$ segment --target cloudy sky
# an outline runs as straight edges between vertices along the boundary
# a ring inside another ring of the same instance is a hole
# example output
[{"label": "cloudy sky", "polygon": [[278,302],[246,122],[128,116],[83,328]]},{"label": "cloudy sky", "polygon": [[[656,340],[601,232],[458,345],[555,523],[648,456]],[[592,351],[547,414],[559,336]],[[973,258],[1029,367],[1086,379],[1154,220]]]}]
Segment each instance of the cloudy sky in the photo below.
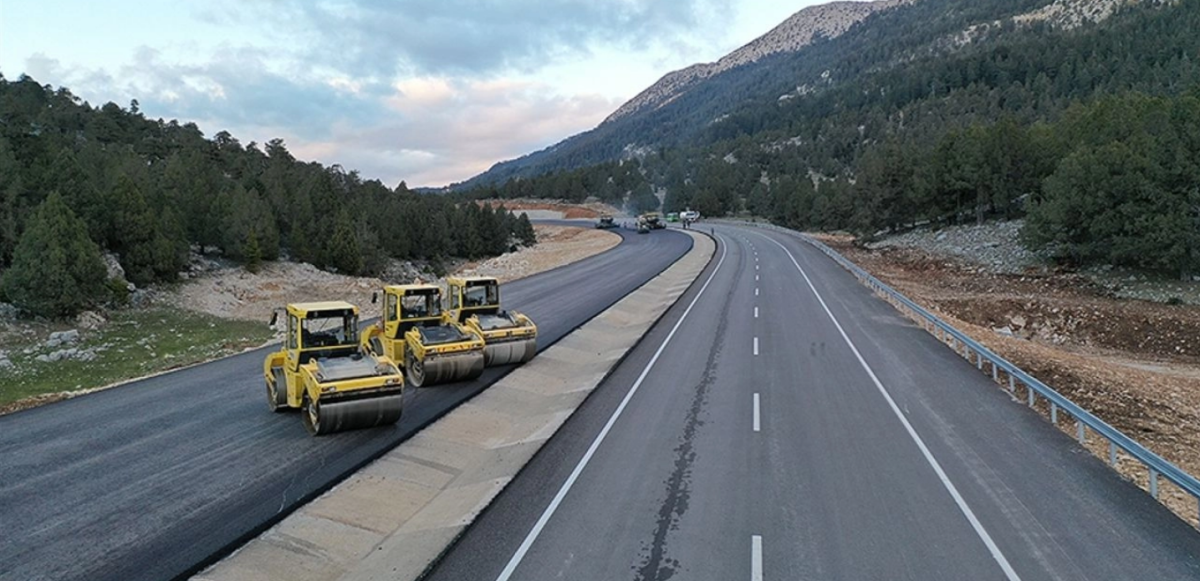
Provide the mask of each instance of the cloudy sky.
[{"label": "cloudy sky", "polygon": [[410,186],[438,186],[472,177],[496,162],[536,150],[591,127],[665,73],[698,62],[713,61],[762,34],[814,0],[210,0],[186,2],[178,0],[3,0],[0,4],[0,73],[12,80],[25,72],[41,83],[62,86],[95,105],[110,101],[126,106],[136,98],[147,117],[195,121],[208,136],[226,128],[244,143],[282,137],[296,157],[345,166],[391,186],[405,179]]}]

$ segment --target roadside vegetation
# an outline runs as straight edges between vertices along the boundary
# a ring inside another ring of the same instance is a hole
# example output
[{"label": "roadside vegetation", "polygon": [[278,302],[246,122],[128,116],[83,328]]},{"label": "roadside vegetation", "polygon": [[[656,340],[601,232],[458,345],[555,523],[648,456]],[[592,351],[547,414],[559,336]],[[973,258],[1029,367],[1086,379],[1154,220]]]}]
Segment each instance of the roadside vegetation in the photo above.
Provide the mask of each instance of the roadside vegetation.
[{"label": "roadside vegetation", "polygon": [[108,321],[93,330],[79,330],[52,323],[30,324],[23,335],[5,337],[3,356],[0,360],[0,414],[67,397],[72,393],[102,387],[116,382],[202,362],[264,344],[273,336],[265,321],[238,321],[180,309],[155,307],[114,311]]}]

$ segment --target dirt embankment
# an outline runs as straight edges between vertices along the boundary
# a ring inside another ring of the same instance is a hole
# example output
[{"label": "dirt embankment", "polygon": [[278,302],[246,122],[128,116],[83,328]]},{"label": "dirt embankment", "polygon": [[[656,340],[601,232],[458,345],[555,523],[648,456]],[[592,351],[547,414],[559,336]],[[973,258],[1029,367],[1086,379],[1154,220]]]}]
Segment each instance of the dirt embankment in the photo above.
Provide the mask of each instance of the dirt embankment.
[{"label": "dirt embankment", "polygon": [[507,209],[518,214],[524,212],[528,214],[531,219],[585,219],[594,220],[603,214],[618,215],[623,212],[609,205],[597,202],[591,202],[580,204],[550,200],[536,200],[514,199],[512,200],[488,200],[477,202],[481,204],[488,204],[494,207],[502,205]]},{"label": "dirt embankment", "polygon": [[[273,310],[291,302],[330,300],[345,300],[359,306],[367,317],[372,314],[370,296],[385,284],[411,283],[416,276],[425,281],[437,280],[432,274],[421,274],[410,268],[393,269],[405,278],[396,278],[399,274],[386,278],[352,277],[322,271],[308,264],[279,262],[266,264],[258,274],[250,273],[240,267],[211,272],[189,281],[174,291],[158,296],[157,301],[227,318],[268,321]],[[459,274],[495,276],[503,281],[510,281],[564,265],[610,249],[621,241],[619,235],[602,230],[535,225],[539,241],[537,245],[482,261],[462,264],[454,271]]]},{"label": "dirt embankment", "polygon": [[[822,240],[863,268],[1160,455],[1193,474],[1200,474],[1200,308],[1120,298],[1108,286],[1094,282],[1095,278],[1045,267],[1013,269],[1011,261],[988,258],[975,262],[956,252],[903,244],[883,244],[868,248],[854,245],[850,237],[820,236]],[[1163,501],[1184,518],[1196,523],[1196,502],[1163,480]],[[1118,464],[1123,475],[1146,486],[1146,470],[1129,458]],[[1107,449],[1097,437],[1088,446],[1107,459]],[[994,241],[988,247],[1001,249],[1012,241]],[[1064,422],[1063,429],[1073,431],[1075,425]]]}]

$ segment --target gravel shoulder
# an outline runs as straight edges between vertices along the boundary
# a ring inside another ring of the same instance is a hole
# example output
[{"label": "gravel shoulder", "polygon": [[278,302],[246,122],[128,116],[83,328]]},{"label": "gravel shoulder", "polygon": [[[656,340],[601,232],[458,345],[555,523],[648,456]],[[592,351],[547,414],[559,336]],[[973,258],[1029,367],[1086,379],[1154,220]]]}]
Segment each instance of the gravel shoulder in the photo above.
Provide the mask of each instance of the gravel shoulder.
[{"label": "gravel shoulder", "polygon": [[[937,239],[938,233],[909,234],[862,247],[847,236],[821,235],[816,236],[869,272],[1170,461],[1193,474],[1200,474],[1200,310],[1193,306],[1127,298],[1093,273],[1058,272],[1022,249],[1012,251],[1020,225],[989,225],[990,234],[964,244],[962,232]],[[1163,486],[1164,503],[1195,525],[1195,501],[1170,485]],[[1145,487],[1147,476],[1140,464],[1128,459],[1118,464],[1121,474]],[[1162,292],[1163,286],[1140,280],[1142,288]],[[1095,441],[1094,451],[1106,457],[1108,450]],[[1191,283],[1172,282],[1163,284],[1186,286]],[[1061,424],[1065,430],[1074,430],[1073,424]]]},{"label": "gravel shoulder", "polygon": [[[366,316],[370,316],[371,294],[386,284],[412,283],[415,277],[427,282],[437,280],[434,275],[415,267],[394,268],[382,278],[345,276],[320,270],[310,264],[278,262],[265,265],[258,273],[251,273],[240,267],[216,271],[199,276],[171,292],[157,296],[157,301],[183,305],[189,309],[225,318],[268,321],[273,310],[291,302],[333,300],[345,300],[359,306]],[[495,276],[505,283],[580,260],[607,250],[619,244],[620,236],[613,233],[586,228],[534,225],[539,241],[537,245],[486,260],[459,264],[453,270],[454,274]]]}]

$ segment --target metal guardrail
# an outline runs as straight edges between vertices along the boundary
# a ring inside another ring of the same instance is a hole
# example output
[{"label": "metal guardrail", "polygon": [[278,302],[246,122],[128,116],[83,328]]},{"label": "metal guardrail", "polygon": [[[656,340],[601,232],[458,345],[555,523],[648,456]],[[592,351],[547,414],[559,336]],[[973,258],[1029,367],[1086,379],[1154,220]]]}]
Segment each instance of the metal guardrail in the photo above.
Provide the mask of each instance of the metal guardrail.
[{"label": "metal guardrail", "polygon": [[882,282],[823,243],[805,234],[767,223],[751,222],[730,222],[759,227],[794,235],[826,254],[899,309],[906,312],[915,320],[921,320],[925,329],[969,361],[974,354],[976,367],[983,372],[985,363],[990,366],[992,379],[1000,382],[1000,371],[1007,375],[1009,391],[1016,395],[1018,386],[1025,388],[1027,404],[1033,408],[1039,396],[1050,403],[1050,420],[1057,426],[1061,412],[1076,419],[1078,441],[1085,446],[1088,428],[1108,441],[1108,462],[1111,468],[1116,466],[1118,449],[1141,463],[1148,471],[1148,491],[1153,498],[1159,500],[1159,477],[1165,478],[1197,501],[1197,518],[1200,519],[1200,480],[1153,452],[1005,359]]}]

